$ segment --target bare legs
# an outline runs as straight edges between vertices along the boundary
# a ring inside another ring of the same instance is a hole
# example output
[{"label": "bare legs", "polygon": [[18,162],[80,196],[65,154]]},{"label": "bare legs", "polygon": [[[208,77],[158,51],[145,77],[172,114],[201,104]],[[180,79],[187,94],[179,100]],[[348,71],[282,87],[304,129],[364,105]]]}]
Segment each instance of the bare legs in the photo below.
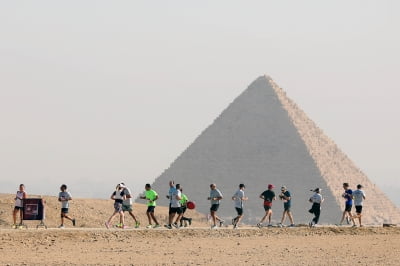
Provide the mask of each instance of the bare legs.
[{"label": "bare legs", "polygon": [[118,214],[119,214],[120,218],[120,224],[122,224],[123,226],[124,222],[124,215],[123,211],[115,211],[110,217],[106,223],[106,225],[108,228],[113,218]]},{"label": "bare legs", "polygon": [[152,225],[152,221],[154,221],[156,225],[160,225],[159,224],[154,214],[154,212],[146,212],[147,218],[148,216],[149,225]]},{"label": "bare legs", "polygon": [[257,225],[260,226],[268,217],[269,223],[270,224],[271,224],[272,212],[272,210],[270,209],[268,210],[266,210],[265,215],[263,217]]},{"label": "bare legs", "polygon": [[294,223],[294,221],[291,211],[285,210],[284,209],[281,221],[281,224],[283,224],[287,214],[287,217],[288,215],[291,225],[295,224]]},{"label": "bare legs", "polygon": [[216,226],[216,221],[218,220],[220,222],[224,221],[216,215],[216,211],[212,211],[211,209],[210,213],[212,218],[213,224],[213,226]]},{"label": "bare legs", "polygon": [[347,217],[351,220],[352,220],[354,226],[355,224],[355,223],[350,211],[346,211],[346,209],[343,213],[341,220],[339,224],[342,225],[343,222],[346,217]]},{"label": "bare legs", "polygon": [[16,218],[18,211],[20,215],[20,224],[22,224],[23,210],[21,209],[16,209],[16,207],[13,211],[13,221],[15,226],[16,224]]}]

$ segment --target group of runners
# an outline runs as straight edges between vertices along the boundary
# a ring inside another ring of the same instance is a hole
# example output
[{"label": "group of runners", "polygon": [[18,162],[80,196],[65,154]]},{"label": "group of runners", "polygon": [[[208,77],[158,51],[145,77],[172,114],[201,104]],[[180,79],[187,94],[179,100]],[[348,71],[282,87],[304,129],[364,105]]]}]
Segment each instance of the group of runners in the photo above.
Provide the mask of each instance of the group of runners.
[{"label": "group of runners", "polygon": [[[352,191],[348,183],[343,183],[344,192],[342,196],[345,200],[345,209],[343,213],[342,218],[338,226],[343,224],[344,219],[346,219],[348,224],[352,221],[354,228],[356,225],[356,219],[358,219],[360,228],[363,226],[361,221],[363,202],[367,196],[362,189],[364,187],[360,184],[357,185],[357,190]],[[212,229],[217,228],[217,222],[219,226],[223,226],[224,220],[218,217],[216,213],[219,208],[220,201],[224,198],[221,192],[217,187],[216,184],[210,184],[210,195],[207,199],[211,201],[210,215],[212,223],[211,227]],[[259,228],[263,227],[263,223],[268,219],[268,227],[272,227],[272,202],[277,199],[274,190],[275,186],[269,183],[268,189],[261,193],[259,197],[264,201],[263,205],[265,211],[264,215],[257,225]],[[290,223],[289,227],[295,227],[293,216],[291,210],[291,205],[292,197],[290,192],[286,186],[281,186],[281,193],[278,195],[279,199],[283,201],[283,212],[281,220],[278,224],[279,227],[283,227],[286,217],[289,219]],[[232,221],[233,228],[236,229],[243,216],[243,202],[249,199],[245,195],[245,184],[240,184],[238,189],[232,197],[237,214],[237,215]],[[321,212],[321,204],[325,201],[321,193],[322,189],[316,188],[311,191],[315,193],[309,198],[309,202],[313,204],[309,212],[314,215],[313,219],[309,222],[309,227],[314,227],[318,224]],[[352,211],[353,202],[356,210],[356,214],[352,216],[351,209]]]},{"label": "group of runners", "polygon": [[[210,215],[212,224],[211,229],[217,228],[217,222],[221,228],[225,221],[217,216],[217,212],[219,208],[220,202],[223,198],[221,191],[217,187],[214,183],[210,185],[210,195],[207,199],[211,201]],[[265,211],[264,215],[257,225],[259,228],[263,227],[263,223],[268,219],[268,226],[272,226],[272,203],[276,198],[276,193],[272,190],[276,187],[272,184],[268,184],[268,189],[261,193],[259,197],[264,200],[263,206]],[[233,229],[237,229],[239,224],[243,217],[244,209],[244,202],[248,200],[248,197],[245,196],[245,184],[239,184],[238,190],[234,193],[232,197],[237,215],[232,221]],[[290,221],[290,227],[295,227],[293,216],[291,212],[291,196],[290,191],[287,190],[286,186],[281,186],[281,192],[279,195],[280,200],[282,200],[284,204],[284,210],[282,216],[281,221],[278,226],[282,227],[287,216]]]},{"label": "group of runners", "polygon": [[[183,192],[183,187],[179,184],[175,185],[174,181],[170,181],[168,195],[165,196],[169,201],[169,210],[168,223],[164,226],[169,229],[192,225],[192,218],[185,217],[184,215],[188,207],[194,208],[194,203],[189,201],[188,197]],[[114,200],[114,211],[104,225],[108,228],[112,227],[112,220],[119,215],[119,222],[114,226],[123,229],[126,228],[124,211],[128,213],[134,221],[134,228],[140,228],[140,222],[134,214],[132,206],[132,194],[130,190],[123,181],[117,185],[115,190],[111,195],[111,199]],[[343,183],[344,192],[342,196],[345,200],[345,207],[339,226],[346,220],[349,225],[351,221],[355,227],[357,218],[361,227],[362,225],[362,210],[363,202],[366,197],[362,184],[357,185],[357,190],[352,190],[348,183]],[[145,193],[138,197],[147,201],[147,208],[146,213],[148,220],[148,224],[145,228],[157,228],[161,226],[155,215],[155,211],[156,203],[159,198],[158,193],[152,189],[151,184],[145,184]],[[225,221],[219,217],[217,214],[223,195],[215,183],[210,184],[210,193],[208,199],[210,202],[210,211],[211,229],[215,229],[224,225]],[[259,228],[263,227],[263,223],[268,219],[268,227],[272,226],[272,204],[276,197],[274,190],[275,186],[270,183],[266,190],[261,193],[259,197],[263,200],[263,206],[265,211],[264,215],[257,225]],[[233,229],[237,229],[239,224],[243,217],[244,203],[249,198],[245,196],[245,184],[239,184],[239,189],[231,196],[237,215],[232,220]],[[282,186],[280,194],[278,195],[279,199],[283,201],[283,212],[281,220],[278,226],[283,228],[286,217],[290,222],[289,226],[294,228],[295,224],[291,210],[292,195],[286,186]],[[60,188],[58,200],[61,204],[61,223],[59,228],[64,228],[64,223],[65,219],[71,221],[74,227],[76,224],[76,219],[69,216],[69,202],[72,198],[71,194],[67,191],[67,187],[64,183]],[[315,192],[309,200],[312,205],[310,211],[314,216],[313,218],[308,225],[313,228],[319,221],[321,210],[321,205],[324,200],[319,187],[311,191]],[[20,225],[22,224],[23,214],[23,200],[27,198],[24,184],[20,184],[19,189],[16,194],[15,199],[15,206],[13,212],[13,228],[17,228],[17,214],[20,213]],[[357,213],[353,216],[351,212],[353,204]]]}]

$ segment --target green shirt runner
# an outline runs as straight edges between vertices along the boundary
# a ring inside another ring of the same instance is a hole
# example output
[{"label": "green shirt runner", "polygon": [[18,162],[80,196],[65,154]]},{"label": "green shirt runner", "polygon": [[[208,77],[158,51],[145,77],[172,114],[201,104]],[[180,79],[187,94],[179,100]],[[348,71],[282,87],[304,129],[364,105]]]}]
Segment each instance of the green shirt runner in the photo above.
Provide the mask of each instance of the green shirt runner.
[{"label": "green shirt runner", "polygon": [[182,192],[181,197],[181,198],[180,202],[182,206],[186,206],[186,204],[188,201],[188,197],[184,194]]},{"label": "green shirt runner", "polygon": [[156,201],[153,199],[155,199],[157,195],[158,196],[157,192],[151,189],[152,190],[146,190],[145,192],[145,196],[148,201],[147,207],[148,206],[156,206]]}]

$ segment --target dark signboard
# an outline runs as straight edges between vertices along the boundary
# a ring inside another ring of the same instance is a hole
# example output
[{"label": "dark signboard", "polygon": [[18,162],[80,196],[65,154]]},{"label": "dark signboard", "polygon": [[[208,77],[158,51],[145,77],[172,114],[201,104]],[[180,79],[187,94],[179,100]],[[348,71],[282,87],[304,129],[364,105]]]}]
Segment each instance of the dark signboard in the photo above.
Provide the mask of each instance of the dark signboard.
[{"label": "dark signboard", "polygon": [[43,220],[44,218],[44,208],[43,199],[39,198],[27,198],[23,200],[23,208],[24,206],[23,213],[23,220]]}]

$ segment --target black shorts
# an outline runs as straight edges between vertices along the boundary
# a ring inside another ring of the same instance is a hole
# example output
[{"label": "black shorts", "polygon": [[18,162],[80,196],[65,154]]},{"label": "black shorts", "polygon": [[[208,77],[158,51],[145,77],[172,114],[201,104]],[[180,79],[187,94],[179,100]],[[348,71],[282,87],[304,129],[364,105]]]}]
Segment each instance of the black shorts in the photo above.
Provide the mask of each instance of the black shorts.
[{"label": "black shorts", "polygon": [[352,206],[353,205],[350,205],[346,204],[345,207],[345,211],[347,212],[351,212]]},{"label": "black shorts", "polygon": [[171,207],[170,209],[170,213],[176,213],[181,214],[182,212],[182,208],[180,207]]},{"label": "black shorts", "polygon": [[357,214],[361,214],[362,212],[362,207],[364,206],[360,205],[362,206],[355,206],[356,212]]},{"label": "black shorts", "polygon": [[147,211],[147,213],[154,213],[154,210],[156,206],[148,206]]},{"label": "black shorts", "polygon": [[284,204],[284,211],[290,212],[291,205]]},{"label": "black shorts", "polygon": [[272,208],[272,206],[268,206],[264,205],[264,210],[267,211],[271,210]]},{"label": "black shorts", "polygon": [[219,204],[212,204],[211,209],[210,207],[210,211],[217,211],[219,207]]},{"label": "black shorts", "polygon": [[185,213],[187,209],[187,207],[186,206],[182,206],[181,209],[182,209],[182,213]]},{"label": "black shorts", "polygon": [[61,213],[63,214],[67,214],[69,210],[68,208],[61,208]]},{"label": "black shorts", "polygon": [[243,208],[239,208],[235,207],[236,210],[238,215],[240,216],[243,215]]},{"label": "black shorts", "polygon": [[123,203],[122,208],[122,209],[125,213],[125,211],[131,212],[133,210],[132,205],[124,205]]},{"label": "black shorts", "polygon": [[24,208],[23,207],[15,206],[14,209],[17,210],[24,210]]}]

